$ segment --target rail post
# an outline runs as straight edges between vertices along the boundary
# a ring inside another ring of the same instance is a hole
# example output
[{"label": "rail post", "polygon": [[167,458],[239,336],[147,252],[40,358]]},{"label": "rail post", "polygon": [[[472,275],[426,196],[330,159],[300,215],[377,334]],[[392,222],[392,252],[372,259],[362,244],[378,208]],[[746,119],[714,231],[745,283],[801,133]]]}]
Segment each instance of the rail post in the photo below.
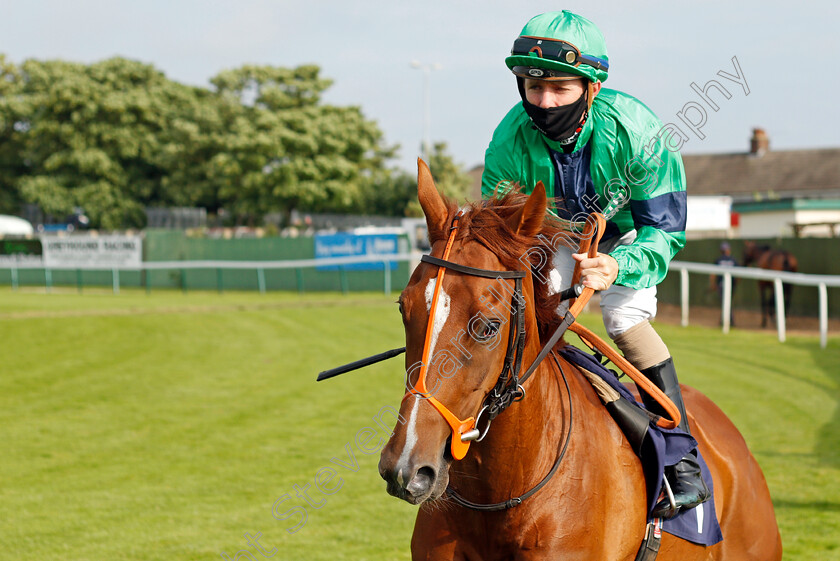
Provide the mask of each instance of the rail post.
[{"label": "rail post", "polygon": [[349,290],[348,282],[346,273],[345,269],[343,265],[339,265],[339,271],[341,290],[344,295],[348,294]]},{"label": "rail post", "polygon": [[827,288],[825,283],[820,283],[818,286],[819,300],[819,318],[820,340],[820,344],[821,348],[826,348],[827,344],[828,320]]},{"label": "rail post", "polygon": [[296,273],[296,279],[297,289],[299,294],[302,294],[304,290],[303,285],[303,272],[301,268],[297,268],[295,269]]},{"label": "rail post", "polygon": [[785,342],[786,338],[785,312],[784,307],[783,284],[781,278],[776,277],[773,282],[774,286],[775,304],[778,336],[779,342]]},{"label": "rail post", "polygon": [[260,294],[266,294],[266,285],[264,268],[260,267],[257,268],[258,286]]},{"label": "rail post", "polygon": [[120,290],[120,286],[119,269],[115,267],[112,270],[113,294],[119,294]]},{"label": "rail post", "polygon": [[681,312],[681,326],[686,328],[689,324],[689,285],[688,270],[684,268],[680,268],[680,280]]},{"label": "rail post", "polygon": [[723,288],[722,311],[722,329],[724,334],[728,334],[730,330],[731,311],[732,283],[732,278],[731,273],[727,272],[723,274]]}]

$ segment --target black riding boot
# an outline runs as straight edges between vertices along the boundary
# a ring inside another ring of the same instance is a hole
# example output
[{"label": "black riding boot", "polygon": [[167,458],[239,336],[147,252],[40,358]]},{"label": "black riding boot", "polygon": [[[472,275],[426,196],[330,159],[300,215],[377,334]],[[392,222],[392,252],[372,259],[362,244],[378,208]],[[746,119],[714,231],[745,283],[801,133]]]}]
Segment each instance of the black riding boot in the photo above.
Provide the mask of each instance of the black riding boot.
[{"label": "black riding boot", "polygon": [[[699,464],[697,459],[696,450],[691,450],[677,465],[665,467],[665,474],[674,496],[677,511],[673,512],[667,496],[656,505],[652,513],[653,517],[661,517],[668,518],[683,510],[688,510],[710,499],[711,493],[702,478]],[[681,419],[678,428],[690,434],[685,408],[672,358],[668,357],[665,361],[640,371],[670,398],[680,411]],[[657,414],[664,415],[664,411],[657,402],[641,391],[642,399],[649,411]]]}]

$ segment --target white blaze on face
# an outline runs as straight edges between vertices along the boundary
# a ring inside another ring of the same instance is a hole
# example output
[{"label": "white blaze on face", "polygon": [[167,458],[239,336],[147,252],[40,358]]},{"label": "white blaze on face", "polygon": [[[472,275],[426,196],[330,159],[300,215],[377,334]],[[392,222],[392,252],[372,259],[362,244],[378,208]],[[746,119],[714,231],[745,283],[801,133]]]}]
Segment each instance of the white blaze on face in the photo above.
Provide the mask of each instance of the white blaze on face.
[{"label": "white blaze on face", "polygon": [[411,411],[407,425],[404,448],[397,463],[398,472],[397,477],[398,483],[404,487],[408,484],[404,479],[403,469],[407,468],[410,455],[417,441],[416,420],[417,418],[418,402],[422,399],[415,395]]},{"label": "white blaze on face", "polygon": [[[405,445],[398,461],[398,482],[404,486],[402,468],[408,466],[408,460],[417,441],[417,433],[416,426],[418,403],[422,398],[415,395],[412,403],[406,430]],[[449,315],[451,298],[441,287],[435,312],[435,317],[430,319],[434,322],[429,345],[428,357],[433,356],[436,343],[439,335]],[[425,292],[427,311],[431,312],[431,306],[437,279],[432,277],[428,283]]]},{"label": "white blaze on face", "polygon": [[[435,313],[435,317],[431,318],[433,322],[433,327],[429,344],[429,349],[428,356],[430,360],[433,355],[439,334],[448,318],[450,307],[450,297],[441,286]],[[427,311],[431,311],[432,300],[436,284],[436,278],[431,278],[428,283],[425,292],[425,298],[427,307]]]}]

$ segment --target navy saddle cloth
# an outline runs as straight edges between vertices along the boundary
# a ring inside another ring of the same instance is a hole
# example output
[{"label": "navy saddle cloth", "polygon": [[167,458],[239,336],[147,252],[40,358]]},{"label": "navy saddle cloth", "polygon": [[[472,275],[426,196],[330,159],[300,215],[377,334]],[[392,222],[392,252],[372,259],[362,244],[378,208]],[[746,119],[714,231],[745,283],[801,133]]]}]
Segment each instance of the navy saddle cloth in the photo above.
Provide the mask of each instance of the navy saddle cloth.
[{"label": "navy saddle cloth", "polygon": [[[686,454],[697,446],[696,440],[690,435],[678,429],[662,429],[651,422],[648,434],[652,441],[651,451],[643,462],[643,467],[649,499],[648,514],[654,507],[663,484],[664,467],[678,463]],[[704,460],[698,450],[698,458],[703,479],[712,493],[712,498],[706,502],[663,522],[662,529],[667,532],[696,544],[710,546],[722,541],[723,537],[715,512],[714,491],[711,475]],[[558,350],[565,359],[601,377],[624,398],[644,408],[643,404],[637,402],[633,396],[621,382],[593,356],[571,345]]]}]

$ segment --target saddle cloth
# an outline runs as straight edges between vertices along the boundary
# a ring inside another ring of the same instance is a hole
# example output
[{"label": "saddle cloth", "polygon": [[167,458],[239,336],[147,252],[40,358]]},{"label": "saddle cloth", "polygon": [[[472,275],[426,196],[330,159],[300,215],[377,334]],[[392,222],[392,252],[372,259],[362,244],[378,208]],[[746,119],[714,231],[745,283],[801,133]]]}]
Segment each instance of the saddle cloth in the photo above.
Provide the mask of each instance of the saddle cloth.
[{"label": "saddle cloth", "polygon": [[[654,445],[650,447],[650,453],[642,460],[649,500],[648,515],[656,503],[663,484],[664,466],[677,464],[685,454],[697,446],[696,440],[688,434],[678,429],[663,429],[650,422],[648,435]],[[722,541],[723,537],[716,514],[712,479],[707,465],[698,450],[698,460],[703,478],[712,493],[712,497],[708,501],[663,522],[662,530],[696,544],[710,546]],[[559,349],[560,355],[570,362],[598,375],[624,398],[644,408],[610,370],[604,367],[595,357],[571,345]]]}]

